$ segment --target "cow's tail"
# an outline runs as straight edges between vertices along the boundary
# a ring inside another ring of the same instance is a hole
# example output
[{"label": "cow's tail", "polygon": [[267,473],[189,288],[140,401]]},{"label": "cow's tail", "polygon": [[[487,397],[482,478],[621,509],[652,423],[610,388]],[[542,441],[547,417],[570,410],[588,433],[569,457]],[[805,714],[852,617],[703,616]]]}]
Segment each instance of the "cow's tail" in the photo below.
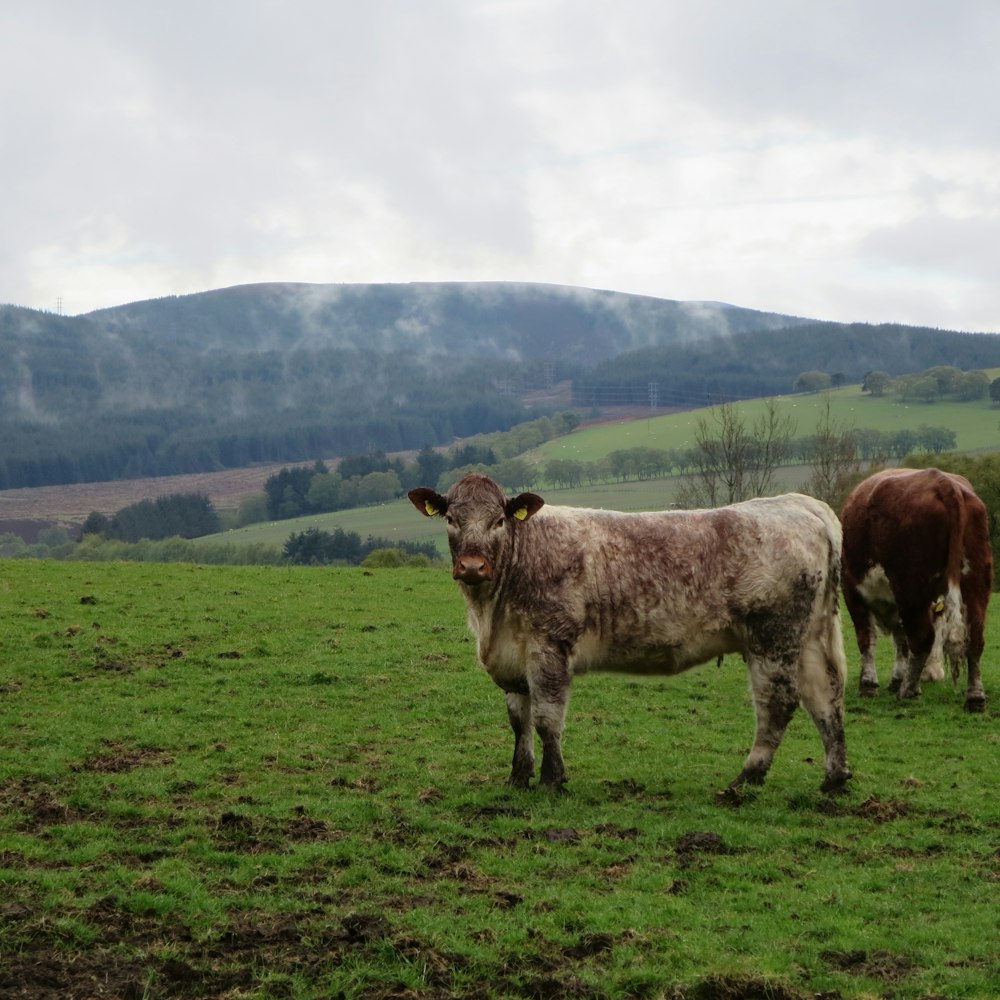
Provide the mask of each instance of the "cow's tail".
[{"label": "cow's tail", "polygon": [[821,606],[816,612],[822,617],[818,625],[827,662],[827,668],[831,675],[839,677],[842,691],[846,687],[848,670],[840,614],[840,600],[842,541],[842,528],[839,518],[827,504],[816,500],[814,511],[822,523],[825,535],[827,560],[824,588],[820,598]]},{"label": "cow's tail", "polygon": [[935,617],[935,643],[928,661],[940,663],[946,656],[950,665],[953,682],[957,683],[966,658],[968,637],[961,586],[968,512],[959,486],[942,474],[938,480],[938,495],[947,512],[946,522],[950,527],[944,587],[944,592],[936,596],[931,612]]}]

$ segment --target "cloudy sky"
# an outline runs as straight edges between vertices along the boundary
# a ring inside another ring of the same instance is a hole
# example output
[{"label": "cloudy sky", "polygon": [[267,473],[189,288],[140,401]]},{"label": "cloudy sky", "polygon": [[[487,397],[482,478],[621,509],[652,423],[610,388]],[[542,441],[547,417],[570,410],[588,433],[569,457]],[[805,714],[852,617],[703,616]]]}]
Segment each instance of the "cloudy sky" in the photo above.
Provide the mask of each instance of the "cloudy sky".
[{"label": "cloudy sky", "polygon": [[678,299],[712,300],[824,319],[903,322],[1000,333],[1000,5],[994,0],[433,0],[174,0],[154,5],[130,0],[9,0],[0,10],[0,302],[74,314],[136,300],[258,281],[373,282],[510,280],[578,285]]}]

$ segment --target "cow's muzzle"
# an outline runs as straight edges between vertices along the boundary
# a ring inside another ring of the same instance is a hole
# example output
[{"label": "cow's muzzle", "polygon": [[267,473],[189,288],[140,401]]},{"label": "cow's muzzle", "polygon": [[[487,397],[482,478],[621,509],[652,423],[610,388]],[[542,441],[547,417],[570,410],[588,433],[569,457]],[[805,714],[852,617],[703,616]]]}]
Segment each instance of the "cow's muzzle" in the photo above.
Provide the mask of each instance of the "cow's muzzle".
[{"label": "cow's muzzle", "polygon": [[494,576],[494,570],[490,561],[484,556],[476,554],[458,555],[453,562],[453,578],[468,585],[475,585],[492,580]]}]

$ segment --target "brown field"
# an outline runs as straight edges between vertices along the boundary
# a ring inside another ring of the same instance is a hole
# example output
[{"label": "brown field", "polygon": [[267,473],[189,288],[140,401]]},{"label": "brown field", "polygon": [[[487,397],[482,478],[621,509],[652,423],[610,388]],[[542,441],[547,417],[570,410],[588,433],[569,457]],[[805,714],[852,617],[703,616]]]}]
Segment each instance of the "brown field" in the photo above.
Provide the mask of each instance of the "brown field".
[{"label": "brown field", "polygon": [[118,481],[26,488],[0,491],[0,533],[13,532],[32,544],[36,539],[38,531],[55,524],[72,529],[81,526],[91,512],[110,515],[130,504],[171,494],[196,492],[206,494],[219,511],[235,510],[244,496],[262,491],[267,479],[281,469],[297,463],[283,463],[214,472]]},{"label": "brown field", "polygon": [[[266,480],[282,469],[300,464],[313,465],[313,461],[301,463],[289,462],[210,472],[128,480],[0,490],[0,534],[13,532],[29,543],[35,543],[39,531],[54,525],[62,525],[72,532],[80,527],[91,512],[110,515],[131,504],[172,494],[197,492],[206,494],[218,511],[235,511],[245,495],[263,491]],[[647,417],[649,410],[643,407],[604,407],[599,417],[585,419],[580,426]],[[564,398],[568,406],[570,401],[564,386],[552,395],[525,401],[529,403],[555,405]],[[331,469],[336,467],[337,458],[323,459]],[[412,460],[413,452],[406,452],[402,456]],[[672,411],[661,407],[657,415]]]}]

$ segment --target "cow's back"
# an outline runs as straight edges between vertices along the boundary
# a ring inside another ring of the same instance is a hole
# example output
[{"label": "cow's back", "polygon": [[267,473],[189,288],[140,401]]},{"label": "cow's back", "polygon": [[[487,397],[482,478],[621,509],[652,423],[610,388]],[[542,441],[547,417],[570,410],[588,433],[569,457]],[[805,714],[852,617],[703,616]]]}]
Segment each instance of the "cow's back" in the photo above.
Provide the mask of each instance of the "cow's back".
[{"label": "cow's back", "polygon": [[579,651],[578,669],[597,669],[627,664],[638,670],[645,656],[667,668],[666,650],[674,650],[676,670],[727,652],[746,652],[745,621],[763,613],[798,615],[797,626],[809,620],[814,602],[837,609],[840,566],[840,524],[829,506],[808,496],[792,495],[761,499],[714,510],[631,514],[546,506],[527,525],[510,586],[504,589],[505,610],[531,621],[530,628],[564,629]]},{"label": "cow's back", "polygon": [[844,578],[858,584],[873,566],[882,566],[889,576],[928,582],[959,581],[966,552],[974,553],[980,567],[987,556],[992,578],[992,559],[989,553],[988,530],[985,507],[966,478],[936,470],[888,469],[868,477],[849,496],[842,509]]}]

